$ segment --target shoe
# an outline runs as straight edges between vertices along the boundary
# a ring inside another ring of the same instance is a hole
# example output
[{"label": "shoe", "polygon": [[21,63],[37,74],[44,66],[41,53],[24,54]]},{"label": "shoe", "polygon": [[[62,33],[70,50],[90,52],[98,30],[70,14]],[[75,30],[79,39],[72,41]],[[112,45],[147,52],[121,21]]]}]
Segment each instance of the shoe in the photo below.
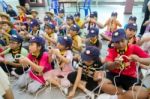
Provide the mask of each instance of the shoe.
[{"label": "shoe", "polygon": [[19,78],[19,76],[15,71],[11,71],[11,75],[15,76],[15,77]]},{"label": "shoe", "polygon": [[66,96],[68,93],[68,87],[62,87],[61,85],[60,89]]},{"label": "shoe", "polygon": [[92,92],[87,90],[86,92],[87,96],[91,97],[89,98],[91,99],[95,99],[95,94]]}]

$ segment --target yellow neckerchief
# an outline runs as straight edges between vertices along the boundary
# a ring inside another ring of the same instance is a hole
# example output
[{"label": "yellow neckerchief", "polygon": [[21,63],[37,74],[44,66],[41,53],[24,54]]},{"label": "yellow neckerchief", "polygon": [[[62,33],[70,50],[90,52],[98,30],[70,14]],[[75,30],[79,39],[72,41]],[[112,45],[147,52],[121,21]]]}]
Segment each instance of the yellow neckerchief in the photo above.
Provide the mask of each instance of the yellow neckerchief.
[{"label": "yellow neckerchief", "polygon": [[[60,50],[60,54],[63,56],[64,56],[67,50]],[[62,60],[59,59],[58,62],[60,66],[62,64]]]},{"label": "yellow neckerchief", "polygon": [[[72,36],[72,41],[73,41],[73,44],[76,44],[77,41],[76,41],[76,39],[75,39],[79,35],[75,34],[74,36]],[[72,46],[72,49],[73,51],[78,51],[78,48],[77,47],[78,45]],[[74,42],[75,42],[75,43]],[[76,47],[75,47],[76,46]]]},{"label": "yellow neckerchief", "polygon": [[50,37],[53,37],[51,36],[55,33],[53,32],[52,33],[48,33],[46,34]]},{"label": "yellow neckerchief", "polygon": [[[9,43],[10,40],[8,36],[4,35],[4,39],[6,40],[6,44],[10,44]],[[12,30],[7,30],[6,33],[10,34],[8,33]]]},{"label": "yellow neckerchief", "polygon": [[11,53],[14,55],[19,54],[21,49],[20,48],[19,46],[18,48],[14,50],[13,49]]},{"label": "yellow neckerchief", "polygon": [[[124,50],[121,50],[117,49],[117,53],[120,55],[121,55],[125,54],[126,50],[127,52],[128,46],[126,46]],[[126,63],[123,61],[122,61],[120,69],[122,70],[123,69],[126,67]]]},{"label": "yellow neckerchief", "polygon": [[72,36],[72,40],[75,40],[75,37],[78,35],[76,34]]},{"label": "yellow neckerchief", "polygon": [[77,20],[76,21],[76,22],[80,22],[81,19]]},{"label": "yellow neckerchief", "polygon": [[20,21],[23,21],[24,19],[25,14],[23,13],[22,12],[19,16]]},{"label": "yellow neckerchief", "polygon": [[34,36],[39,36],[40,32],[40,30],[36,30],[36,32],[31,31],[31,34]]},{"label": "yellow neckerchief", "polygon": [[124,50],[121,50],[117,49],[117,53],[119,53],[119,55],[122,55],[127,51],[128,47],[127,45]]},{"label": "yellow neckerchief", "polygon": [[90,43],[95,44],[97,44],[95,43],[99,40],[97,39],[93,40],[95,41],[90,40]]}]

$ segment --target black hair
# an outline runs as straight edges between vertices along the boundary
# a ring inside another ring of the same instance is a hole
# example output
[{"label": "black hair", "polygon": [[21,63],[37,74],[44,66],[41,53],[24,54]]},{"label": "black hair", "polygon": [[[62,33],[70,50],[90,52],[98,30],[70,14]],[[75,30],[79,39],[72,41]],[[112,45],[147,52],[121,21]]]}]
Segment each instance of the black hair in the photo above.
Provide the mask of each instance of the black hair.
[{"label": "black hair", "polygon": [[[18,48],[19,52],[16,54],[21,54],[22,43],[17,42],[19,45],[20,43],[19,50]],[[15,57],[13,53],[13,51],[14,50],[10,49],[9,53],[11,53],[13,57]]]},{"label": "black hair", "polygon": [[41,47],[40,53],[38,57],[35,59],[40,60],[44,52],[46,51],[45,46],[40,44],[36,42],[33,43],[36,43],[38,47]]}]

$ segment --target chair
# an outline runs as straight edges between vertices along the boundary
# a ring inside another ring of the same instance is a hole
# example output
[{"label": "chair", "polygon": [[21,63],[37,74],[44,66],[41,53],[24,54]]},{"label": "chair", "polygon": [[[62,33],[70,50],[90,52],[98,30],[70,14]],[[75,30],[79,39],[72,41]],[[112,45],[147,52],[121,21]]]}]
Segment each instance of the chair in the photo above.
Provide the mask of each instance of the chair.
[{"label": "chair", "polygon": [[82,8],[85,12],[85,18],[88,14],[88,12],[89,10],[91,14],[91,1],[93,0],[84,0],[83,6],[79,6],[79,13]]},{"label": "chair", "polygon": [[50,5],[49,10],[53,9],[55,14],[57,15],[58,14],[59,4],[58,0],[49,0],[49,7]]}]

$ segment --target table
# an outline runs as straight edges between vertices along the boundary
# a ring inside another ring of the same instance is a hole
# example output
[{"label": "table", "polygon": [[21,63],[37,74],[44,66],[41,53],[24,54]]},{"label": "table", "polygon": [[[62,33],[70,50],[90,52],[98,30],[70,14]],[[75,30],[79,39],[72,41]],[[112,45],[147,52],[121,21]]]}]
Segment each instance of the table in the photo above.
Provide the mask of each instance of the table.
[{"label": "table", "polygon": [[67,4],[75,4],[76,6],[76,12],[78,12],[78,0],[59,0],[59,5],[63,4],[61,5],[63,5],[63,10],[65,8],[64,5]]}]

